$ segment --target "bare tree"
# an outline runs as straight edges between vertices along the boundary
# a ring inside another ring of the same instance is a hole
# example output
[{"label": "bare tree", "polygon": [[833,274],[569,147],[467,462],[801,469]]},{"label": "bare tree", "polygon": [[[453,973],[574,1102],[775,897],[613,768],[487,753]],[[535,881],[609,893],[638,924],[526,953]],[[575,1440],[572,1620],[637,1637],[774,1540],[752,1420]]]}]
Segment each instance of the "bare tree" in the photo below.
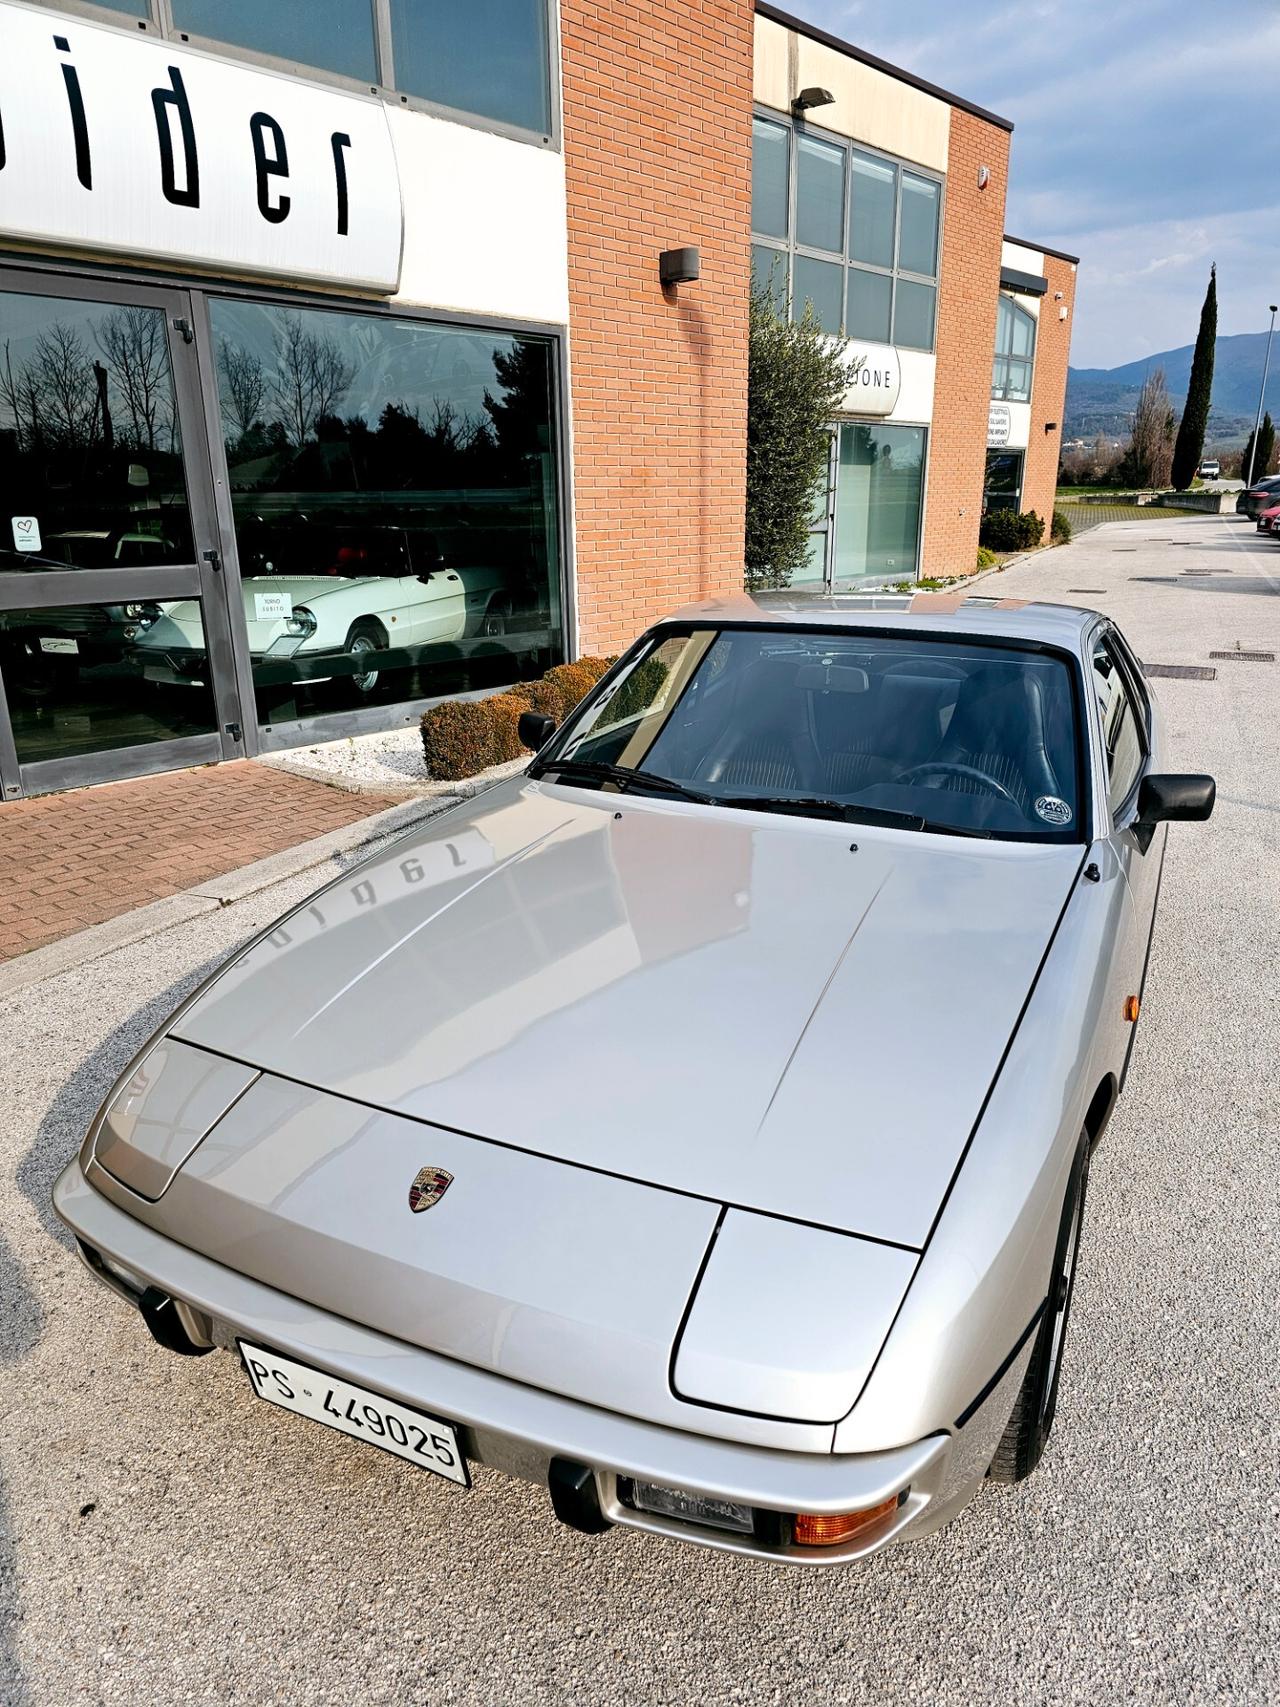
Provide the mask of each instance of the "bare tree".
[{"label": "bare tree", "polygon": [[221,411],[238,440],[243,439],[261,417],[267,395],[267,383],[261,359],[245,348],[223,340],[218,350],[218,367],[222,382],[220,401]]},{"label": "bare tree", "polygon": [[92,444],[98,433],[98,388],[90,355],[77,329],[56,320],[38,334],[34,344],[30,393],[38,419],[37,432],[55,443],[72,447]]},{"label": "bare tree", "polygon": [[173,398],[166,336],[163,317],[157,310],[136,305],[117,309],[105,316],[95,332],[99,348],[109,365],[111,382],[124,401],[132,428],[134,444],[154,452],[160,439],[172,439]]},{"label": "bare tree", "polygon": [[1133,418],[1130,441],[1123,458],[1125,480],[1141,487],[1160,487],[1169,485],[1176,425],[1163,370],[1158,368],[1149,373],[1141,389]]},{"label": "bare tree", "polygon": [[275,416],[282,424],[289,440],[300,449],[310,438],[319,419],[332,413],[354,377],[354,367],[344,359],[336,340],[308,329],[297,312],[285,314],[275,337],[276,369],[267,382]]}]

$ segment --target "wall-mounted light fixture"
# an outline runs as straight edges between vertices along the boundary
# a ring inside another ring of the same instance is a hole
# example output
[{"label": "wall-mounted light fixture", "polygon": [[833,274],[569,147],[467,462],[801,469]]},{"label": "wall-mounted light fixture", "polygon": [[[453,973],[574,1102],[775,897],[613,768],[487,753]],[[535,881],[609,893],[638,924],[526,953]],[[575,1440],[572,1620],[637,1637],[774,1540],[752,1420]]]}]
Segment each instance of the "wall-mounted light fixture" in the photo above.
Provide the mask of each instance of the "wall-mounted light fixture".
[{"label": "wall-mounted light fixture", "polygon": [[792,110],[794,114],[801,115],[809,110],[834,104],[835,96],[828,90],[819,86],[809,86],[799,91],[792,101]]},{"label": "wall-mounted light fixture", "polygon": [[1047,435],[1057,430],[1059,424],[1055,421],[1047,421],[1044,425],[1044,430]]},{"label": "wall-mounted light fixture", "polygon": [[977,185],[979,190],[983,190],[988,186],[990,179],[990,168],[985,165],[981,165],[978,169]]},{"label": "wall-mounted light fixture", "polygon": [[700,279],[700,251],[698,247],[688,246],[659,252],[660,281],[664,289]]},{"label": "wall-mounted light fixture", "polygon": [[1064,300],[1064,292],[1059,290],[1054,293],[1054,300],[1060,302]]}]

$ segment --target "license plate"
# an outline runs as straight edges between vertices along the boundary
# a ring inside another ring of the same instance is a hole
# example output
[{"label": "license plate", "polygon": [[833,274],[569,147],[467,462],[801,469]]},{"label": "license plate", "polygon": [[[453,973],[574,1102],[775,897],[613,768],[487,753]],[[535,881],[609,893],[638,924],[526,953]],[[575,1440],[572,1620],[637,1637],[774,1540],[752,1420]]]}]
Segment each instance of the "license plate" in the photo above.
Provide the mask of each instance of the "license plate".
[{"label": "license plate", "polygon": [[78,654],[78,642],[73,638],[51,637],[41,637],[39,643],[41,650],[47,653],[71,655]]},{"label": "license plate", "polygon": [[453,1426],[364,1388],[245,1341],[237,1342],[256,1395],[264,1400],[394,1454],[411,1463],[465,1487],[471,1486],[465,1461]]}]

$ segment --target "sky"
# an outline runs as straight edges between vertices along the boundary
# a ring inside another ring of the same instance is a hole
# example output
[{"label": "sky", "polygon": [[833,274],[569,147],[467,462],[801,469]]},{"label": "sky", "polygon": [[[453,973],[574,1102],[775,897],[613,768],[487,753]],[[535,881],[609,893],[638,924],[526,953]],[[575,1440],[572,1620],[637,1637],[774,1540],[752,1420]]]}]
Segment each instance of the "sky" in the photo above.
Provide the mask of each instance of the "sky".
[{"label": "sky", "polygon": [[1193,342],[1211,262],[1218,264],[1219,334],[1265,330],[1280,284],[1280,173],[1271,154],[1280,45],[1280,5],[1271,0],[1026,0],[1017,5],[960,0],[780,0],[794,14],[1014,122],[1005,230],[1081,256],[1071,365],[1105,368]]}]

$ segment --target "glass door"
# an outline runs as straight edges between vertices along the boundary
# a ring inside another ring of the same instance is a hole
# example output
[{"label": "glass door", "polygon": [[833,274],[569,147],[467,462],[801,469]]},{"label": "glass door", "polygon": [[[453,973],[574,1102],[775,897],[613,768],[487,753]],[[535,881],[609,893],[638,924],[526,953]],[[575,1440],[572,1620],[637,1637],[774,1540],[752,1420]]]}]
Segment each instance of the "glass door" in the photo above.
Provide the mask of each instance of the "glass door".
[{"label": "glass door", "polygon": [[6,798],[239,755],[243,751],[227,600],[214,523],[212,483],[188,297],[185,292],[0,269],[0,782]]},{"label": "glass door", "polygon": [[837,431],[833,429],[830,436],[826,475],[816,494],[808,535],[808,555],[805,563],[791,575],[790,588],[813,592],[824,591],[829,580],[830,551],[834,517]]}]

